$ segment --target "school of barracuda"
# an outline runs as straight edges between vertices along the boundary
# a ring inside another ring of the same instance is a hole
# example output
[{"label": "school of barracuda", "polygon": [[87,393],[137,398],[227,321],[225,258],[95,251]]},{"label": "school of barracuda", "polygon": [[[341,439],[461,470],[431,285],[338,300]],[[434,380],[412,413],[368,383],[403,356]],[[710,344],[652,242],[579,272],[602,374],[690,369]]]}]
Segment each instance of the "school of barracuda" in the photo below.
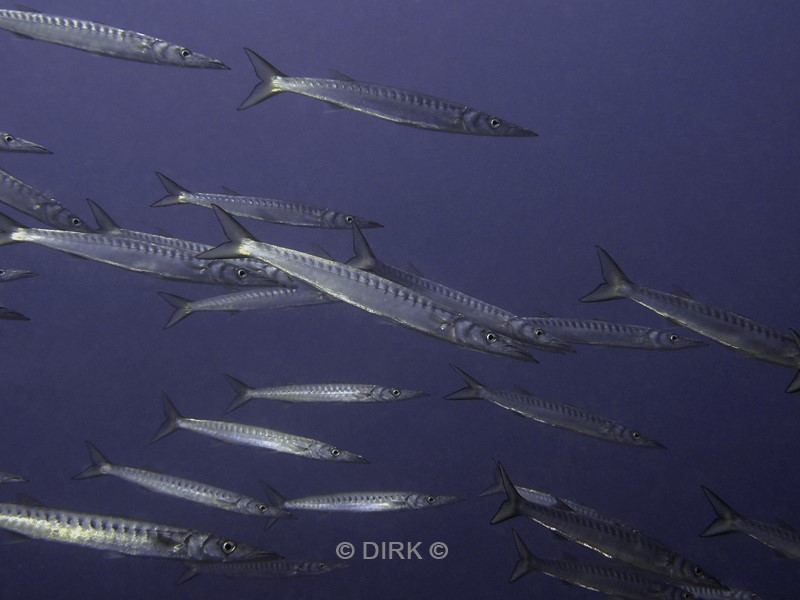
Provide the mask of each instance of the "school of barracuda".
[{"label": "school of barracuda", "polygon": [[[241,289],[192,300],[165,291],[160,294],[174,310],[164,328],[172,327],[193,313],[253,311],[344,303],[441,341],[487,354],[535,363],[533,352],[571,353],[575,344],[663,351],[702,348],[708,339],[752,358],[798,370],[785,391],[800,392],[800,337],[794,329],[778,330],[684,294],[658,291],[632,282],[606,251],[597,246],[604,283],[580,300],[590,302],[627,298],[667,318],[676,328],[663,329],[546,314],[518,315],[415,273],[379,261],[361,230],[385,225],[343,210],[257,196],[191,192],[163,174],[155,173],[168,193],[152,207],[191,205],[215,210],[225,238],[218,246],[123,229],[95,202],[88,201],[96,223],[90,226],[63,204],[6,171],[0,170],[0,202],[45,226],[31,228],[0,212],[0,245],[28,243],[166,280],[189,281]],[[698,565],[632,525],[552,492],[517,486],[498,462],[494,485],[483,494],[506,493],[492,524],[522,516],[607,558],[588,563],[570,556],[557,560],[536,557],[516,530],[512,534],[519,556],[511,581],[534,571],[617,598],[758,598],[757,594],[729,587]],[[263,549],[195,529],[46,506],[30,501],[0,504],[0,528],[22,536],[126,554],[182,561],[187,567],[180,583],[202,573],[231,577],[280,578],[334,574],[348,563],[326,559],[286,559],[277,548]],[[404,89],[358,81],[342,75],[326,79],[286,76],[251,49],[245,49],[259,82],[238,109],[245,110],[283,91],[299,94],[394,123],[426,130],[482,136],[536,137],[534,132],[463,104]],[[379,512],[444,507],[460,499],[420,479],[419,490],[346,491],[287,499],[264,482],[265,500],[171,474],[112,463],[87,441],[91,463],[73,479],[110,476],[167,496],[262,519],[267,526],[303,511]],[[155,37],[81,19],[47,15],[28,9],[0,10],[0,30],[109,57],[155,64],[210,69],[229,69],[221,61]],[[610,443],[642,448],[666,448],[633,428],[570,404],[542,399],[520,388],[508,391],[489,387],[457,366],[451,365],[467,386],[444,397],[452,400],[483,399],[528,419]],[[153,443],[181,429],[231,443],[324,461],[366,463],[369,449],[345,450],[346,431],[336,443],[314,439],[302,425],[291,433],[241,423],[183,416],[164,393],[165,422],[155,432]],[[254,387],[226,374],[235,395],[226,412],[259,402],[377,404],[426,397],[428,392],[379,383],[306,383]],[[353,257],[347,262],[258,241],[234,216],[303,228],[341,229],[353,234]],[[800,560],[800,533],[783,524],[772,525],[742,517],[709,489],[703,489],[717,517],[702,536],[740,532],[795,560]],[[47,147],[0,131],[0,152],[51,154]],[[19,266],[0,269],[0,284],[35,275]],[[15,309],[0,307],[0,320],[29,320]],[[0,483],[25,483],[25,476],[0,471]],[[679,326],[704,338],[687,337]]]}]

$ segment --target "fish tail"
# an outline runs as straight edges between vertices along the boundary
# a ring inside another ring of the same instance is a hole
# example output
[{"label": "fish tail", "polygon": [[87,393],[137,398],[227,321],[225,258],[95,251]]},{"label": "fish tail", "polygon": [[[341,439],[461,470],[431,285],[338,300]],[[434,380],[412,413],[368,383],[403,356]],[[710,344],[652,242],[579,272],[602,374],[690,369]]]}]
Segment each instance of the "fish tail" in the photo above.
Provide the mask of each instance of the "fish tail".
[{"label": "fish tail", "polygon": [[87,198],[87,200],[96,222],[98,230],[104,232],[113,232],[117,231],[121,228],[106,211],[97,203],[91,199]]},{"label": "fish tail", "polygon": [[235,410],[251,400],[250,392],[254,389],[239,380],[225,373],[225,377],[233,389],[235,394],[235,396],[226,410],[226,414]]},{"label": "fish tail", "polygon": [[497,463],[499,475],[502,482],[503,490],[506,493],[507,497],[491,521],[491,524],[496,524],[520,515],[521,513],[520,508],[523,504],[524,500],[513,485],[501,463]]},{"label": "fish tail", "polygon": [[272,65],[263,58],[249,48],[244,48],[253,67],[256,74],[261,81],[253,89],[250,94],[238,108],[237,110],[241,111],[251,107],[265,100],[278,93],[282,90],[275,85],[274,79],[278,77],[285,77],[286,75]]},{"label": "fish tail", "polygon": [[105,475],[107,474],[107,470],[111,465],[110,461],[100,452],[98,448],[88,441],[85,442],[89,451],[92,462],[92,464],[81,472],[72,477],[73,480],[77,480],[91,478]]},{"label": "fish tail", "polygon": [[14,232],[25,229],[25,226],[4,214],[0,212],[0,245],[5,245],[15,243],[19,241],[12,238]]},{"label": "fish tail", "polygon": [[150,443],[156,442],[179,429],[179,420],[183,417],[178,411],[167,395],[168,394],[162,392],[162,399],[164,408],[165,420],[153,438]]},{"label": "fish tail", "polygon": [[737,523],[740,519],[740,515],[736,511],[710,490],[704,486],[701,486],[704,492],[716,514],[717,518],[701,533],[701,537],[708,537],[726,534],[738,531]]},{"label": "fish tail", "polygon": [[464,399],[481,399],[480,392],[485,386],[455,365],[450,362],[450,366],[464,379],[468,386],[446,396],[445,399],[457,400]]},{"label": "fish tail", "polygon": [[164,330],[171,327],[192,314],[191,305],[191,300],[175,295],[163,292],[158,292],[159,295],[172,306],[175,310],[165,325],[164,326]]},{"label": "fish tail", "polygon": [[596,302],[623,298],[627,297],[628,288],[633,284],[616,263],[606,251],[599,246],[596,246],[598,257],[600,261],[602,275],[604,279],[604,283],[600,284],[595,290],[580,299],[581,302]]},{"label": "fish tail", "polygon": [[182,204],[181,195],[190,192],[189,190],[181,186],[174,181],[163,174],[156,171],[155,173],[166,190],[168,194],[152,204],[151,207],[160,207]]},{"label": "fish tail", "polygon": [[353,248],[354,256],[345,264],[365,271],[370,271],[374,269],[378,261],[375,255],[362,232],[360,227],[354,221],[353,226]]},{"label": "fish tail", "polygon": [[276,490],[262,479],[261,484],[264,490],[270,505],[277,508],[281,508],[286,504],[287,498],[282,495]]},{"label": "fish tail", "polygon": [[498,468],[495,468],[494,471],[495,480],[493,484],[480,493],[479,496],[485,496],[494,495],[499,493],[503,493],[504,489],[503,488],[502,480],[500,476]]},{"label": "fish tail", "polygon": [[[798,371],[793,379],[790,383],[786,390],[787,393],[794,393],[800,391],[800,371]],[[799,353],[800,351],[800,334],[795,330],[790,328],[791,333],[795,344],[797,347]]]},{"label": "fish tail", "polygon": [[192,579],[201,573],[196,567],[196,566],[190,563],[185,563],[186,568],[177,580],[176,585],[182,584]]},{"label": "fish tail", "polygon": [[533,571],[537,570],[537,564],[541,559],[532,554],[518,533],[514,530],[512,530],[519,558],[508,582],[512,582]]},{"label": "fish tail", "polygon": [[215,259],[236,258],[248,255],[241,248],[242,243],[249,240],[252,241],[256,239],[246,229],[224,210],[216,205],[212,206],[225,234],[229,241],[223,243],[216,247],[197,255],[198,258],[209,259]]}]

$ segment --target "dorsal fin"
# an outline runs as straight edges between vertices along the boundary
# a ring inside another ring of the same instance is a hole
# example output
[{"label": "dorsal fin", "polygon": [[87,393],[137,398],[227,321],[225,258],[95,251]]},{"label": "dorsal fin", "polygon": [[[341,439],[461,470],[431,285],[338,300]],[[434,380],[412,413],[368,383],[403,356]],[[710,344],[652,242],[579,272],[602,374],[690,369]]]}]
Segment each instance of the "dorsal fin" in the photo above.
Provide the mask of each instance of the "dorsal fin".
[{"label": "dorsal fin", "polygon": [[352,82],[356,81],[355,79],[335,69],[330,69],[331,78],[333,79]]},{"label": "dorsal fin", "polygon": [[100,232],[109,232],[120,231],[121,229],[118,224],[114,221],[106,211],[91,199],[87,198],[87,202],[89,205],[95,219]]},{"label": "dorsal fin", "polygon": [[226,186],[222,186],[222,189],[225,194],[233,196],[240,196],[242,195],[238,192]]},{"label": "dorsal fin", "polygon": [[356,268],[368,271],[374,268],[375,264],[379,262],[358,225],[353,221],[353,251],[355,256],[349,260],[346,264]]},{"label": "dorsal fin", "polygon": [[36,507],[43,507],[46,505],[37,499],[29,495],[22,493],[18,493],[16,497],[17,503],[27,506]]},{"label": "dorsal fin", "polygon": [[35,13],[39,13],[43,12],[41,10],[18,3],[14,3],[16,4],[14,5],[16,9],[21,11]]},{"label": "dorsal fin", "polygon": [[528,396],[532,396],[532,395],[528,390],[521,386],[517,384],[516,383],[514,387],[517,392]]},{"label": "dorsal fin", "polygon": [[781,519],[777,519],[777,524],[783,529],[796,533],[800,533],[797,529],[790,524],[785,521]]},{"label": "dorsal fin", "polygon": [[684,289],[676,284],[671,285],[671,291],[674,295],[682,297],[688,299],[693,299],[693,297]]},{"label": "dorsal fin", "polygon": [[408,264],[409,272],[418,277],[423,277],[424,279],[424,274],[420,271],[414,263],[410,262]]}]

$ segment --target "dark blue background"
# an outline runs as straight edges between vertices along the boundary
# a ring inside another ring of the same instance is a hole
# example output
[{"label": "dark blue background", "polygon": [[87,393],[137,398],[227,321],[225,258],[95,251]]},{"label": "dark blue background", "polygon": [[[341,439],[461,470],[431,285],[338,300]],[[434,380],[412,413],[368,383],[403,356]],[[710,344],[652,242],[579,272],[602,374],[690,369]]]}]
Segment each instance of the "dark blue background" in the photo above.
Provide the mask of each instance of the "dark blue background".
[{"label": "dark blue background", "polygon": [[[412,260],[427,276],[522,314],[541,309],[557,314],[663,325],[663,320],[629,302],[583,305],[576,301],[601,281],[593,245],[602,244],[634,280],[664,290],[677,283],[699,298],[781,329],[800,326],[797,267],[800,172],[797,6],[794,2],[413,2],[79,1],[37,3],[44,12],[95,20],[155,35],[226,61],[231,72],[174,69],[111,59],[1,33],[2,128],[52,148],[54,156],[1,155],[2,167],[85,215],[87,195],[102,204],[122,226],[216,244],[224,238],[211,212],[195,207],[148,208],[165,193],[152,172],[158,169],[190,189],[215,192],[224,184],[241,192],[327,205],[383,222],[386,229],[366,232],[378,256],[401,267]],[[670,354],[584,348],[574,355],[541,355],[538,367],[480,355],[392,326],[344,304],[236,317],[202,313],[165,332],[161,330],[171,310],[156,291],[203,298],[221,290],[154,279],[21,243],[1,249],[0,266],[35,269],[40,276],[0,287],[0,303],[30,315],[30,323],[2,322],[1,469],[26,475],[31,483],[2,487],[4,501],[22,490],[56,507],[118,514],[212,530],[295,557],[332,558],[339,541],[444,541],[451,551],[444,561],[355,561],[350,569],[310,580],[234,582],[208,576],[175,588],[180,565],[148,560],[107,560],[101,553],[42,542],[0,545],[2,598],[282,597],[295,599],[332,597],[585,598],[591,594],[536,575],[507,584],[516,557],[509,524],[488,525],[502,497],[476,498],[491,481],[492,457],[503,460],[515,482],[573,498],[642,528],[727,581],[772,598],[792,598],[800,577],[799,567],[744,536],[699,539],[713,514],[699,487],[706,484],[748,517],[798,523],[798,398],[782,392],[794,374],[787,369],[739,358],[721,346]],[[255,401],[232,418],[324,439],[369,457],[371,465],[331,464],[216,443],[183,431],[151,447],[147,443],[163,419],[159,395],[165,389],[185,415],[218,419],[231,398],[226,371],[254,385],[330,381],[375,382],[429,390],[431,397],[390,406],[294,406]],[[90,439],[114,461],[183,475],[259,496],[261,478],[289,496],[359,489],[417,489],[465,497],[465,502],[438,510],[384,515],[303,515],[264,534],[258,521],[143,492],[115,479],[69,480],[88,463],[84,439]],[[241,113],[235,111],[257,80],[241,48],[247,45],[289,74],[324,76],[334,67],[355,78],[411,88],[469,104],[539,132],[536,139],[495,139],[439,134],[401,127],[288,94]],[[453,361],[488,385],[507,389],[518,383],[546,398],[576,404],[638,428],[669,447],[665,453],[613,446],[518,418],[488,404],[441,400],[462,384],[447,364]],[[341,260],[350,257],[350,233],[247,224],[260,239],[306,250],[320,244]],[[512,522],[537,555],[592,554],[556,541],[533,523]]]}]

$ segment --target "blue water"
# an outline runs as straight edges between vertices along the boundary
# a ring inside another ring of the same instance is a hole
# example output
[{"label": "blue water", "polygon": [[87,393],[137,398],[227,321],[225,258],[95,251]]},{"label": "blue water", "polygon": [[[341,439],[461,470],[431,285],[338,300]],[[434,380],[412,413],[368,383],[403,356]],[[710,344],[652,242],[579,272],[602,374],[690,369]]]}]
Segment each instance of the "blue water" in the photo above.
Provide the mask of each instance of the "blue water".
[{"label": "blue water", "polygon": [[[632,279],[661,290],[677,283],[696,297],[778,328],[800,327],[797,265],[800,176],[800,87],[796,3],[706,2],[373,2],[358,0],[289,2],[73,1],[38,3],[42,11],[96,20],[162,37],[226,61],[232,71],[185,70],[110,59],[1,33],[2,128],[53,149],[53,156],[1,155],[1,166],[88,218],[84,197],[98,201],[122,226],[216,244],[224,239],[212,213],[196,207],[149,208],[163,193],[155,169],[196,191],[217,191],[224,184],[244,193],[329,205],[386,224],[366,233],[378,257],[401,266],[413,261],[427,276],[524,315],[534,311],[663,326],[661,318],[627,301],[588,305],[576,301],[601,282],[594,246],[604,245]],[[0,487],[5,502],[21,491],[55,507],[118,514],[217,532],[291,556],[333,560],[339,542],[420,542],[424,560],[353,560],[351,568],[324,576],[290,581],[231,581],[206,575],[176,588],[180,564],[138,559],[109,560],[100,552],[41,542],[0,544],[0,597],[5,598],[374,598],[588,598],[594,595],[535,573],[508,585],[516,555],[510,529],[516,528],[537,555],[557,558],[564,550],[592,560],[596,555],[553,538],[529,520],[489,526],[502,497],[476,497],[492,480],[493,457],[503,461],[515,482],[573,498],[653,534],[725,581],[772,599],[796,598],[799,567],[745,536],[698,537],[714,515],[699,486],[705,484],[749,518],[799,523],[798,397],[784,394],[791,370],[738,357],[722,347],[663,354],[582,347],[576,355],[538,354],[540,366],[476,354],[383,322],[344,304],[238,316],[199,314],[164,332],[171,309],[155,293],[162,290],[197,299],[220,290],[154,279],[22,243],[2,249],[2,267],[29,268],[39,276],[0,287],[0,304],[25,312],[30,323],[2,322],[0,469],[26,475],[30,483]],[[255,385],[333,381],[373,382],[428,390],[432,397],[394,405],[301,407],[255,401],[232,415],[237,420],[324,439],[366,456],[372,464],[333,464],[225,445],[183,431],[148,446],[163,417],[159,395],[166,390],[184,415],[219,419],[232,396],[223,372]],[[114,462],[160,470],[260,496],[263,479],[288,496],[361,489],[417,489],[463,497],[464,502],[435,510],[384,515],[303,515],[263,533],[259,521],[150,494],[113,479],[71,480],[89,462],[83,440],[93,441]],[[355,78],[419,90],[472,105],[539,132],[538,139],[494,139],[433,133],[398,126],[286,93],[242,113],[235,110],[257,81],[241,47],[249,46],[289,74],[326,76],[333,67]],[[584,407],[638,428],[668,446],[667,452],[618,447],[518,418],[488,403],[443,401],[442,397],[463,385],[447,364],[454,362],[488,385],[508,389],[517,383],[544,397]],[[259,239],[309,251],[319,244],[342,261],[351,256],[349,232],[287,228],[253,221],[247,225]],[[448,557],[434,561],[423,551],[436,541],[448,545]]]}]

